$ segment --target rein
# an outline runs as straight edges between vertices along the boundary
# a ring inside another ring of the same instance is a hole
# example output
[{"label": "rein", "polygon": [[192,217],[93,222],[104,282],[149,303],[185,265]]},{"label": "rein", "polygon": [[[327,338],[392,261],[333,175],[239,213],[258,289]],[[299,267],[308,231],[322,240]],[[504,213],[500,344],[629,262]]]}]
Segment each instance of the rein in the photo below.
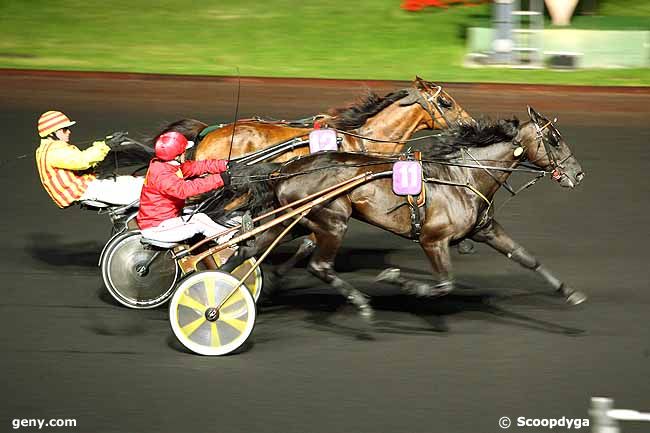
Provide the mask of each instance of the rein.
[{"label": "rein", "polygon": [[[282,174],[276,172],[269,174],[247,176],[241,175],[233,175],[232,178],[243,178],[248,180],[234,185],[241,185],[251,182],[264,182],[268,180],[282,179],[304,175],[340,167],[367,167],[388,164],[394,161],[399,161],[399,156],[404,154],[387,155],[383,154],[370,154],[370,156],[376,155],[385,161],[381,161],[351,164],[334,164],[289,174]],[[536,174],[540,178],[550,173],[549,171],[527,168],[510,168],[494,166],[476,165],[452,162],[446,160],[426,159],[421,159],[423,163],[437,164],[439,165],[475,169],[479,169],[515,173],[515,172],[532,174]],[[305,156],[297,156],[283,163],[282,167],[301,159]],[[369,153],[357,152],[344,152],[348,154],[369,156]],[[465,184],[459,184],[458,186],[462,186]]]},{"label": "rein", "polygon": [[374,142],[385,143],[407,143],[440,136],[440,134],[433,134],[425,136],[403,140],[396,140],[378,139],[353,133],[351,132],[338,129],[334,128],[330,128],[338,133],[360,139]]},{"label": "rein", "polygon": [[515,194],[512,188],[507,181],[501,182],[490,170],[484,166],[471,154],[467,148],[462,148],[462,152],[466,153],[474,162],[486,172],[487,172],[494,181],[501,186],[502,186],[509,192],[513,195]]}]

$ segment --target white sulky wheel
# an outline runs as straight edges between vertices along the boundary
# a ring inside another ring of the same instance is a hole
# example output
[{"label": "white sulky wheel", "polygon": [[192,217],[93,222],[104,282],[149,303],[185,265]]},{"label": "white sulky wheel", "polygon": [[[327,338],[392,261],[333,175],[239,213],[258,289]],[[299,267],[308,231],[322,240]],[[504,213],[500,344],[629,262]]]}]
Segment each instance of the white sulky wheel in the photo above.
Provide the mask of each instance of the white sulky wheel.
[{"label": "white sulky wheel", "polygon": [[[261,267],[259,265],[255,270],[244,282],[246,286],[250,290],[256,303],[257,302],[261,293],[263,285],[263,275]],[[253,256],[245,261],[230,273],[239,280],[249,271],[251,267],[255,265],[256,260]],[[227,253],[223,252],[223,258],[221,253],[212,254],[217,266],[221,267],[223,260],[227,260],[234,252],[233,250],[229,250]]]},{"label": "white sulky wheel", "polygon": [[[246,286],[250,291],[256,303],[257,302],[261,294],[263,283],[263,274],[260,266],[259,265],[248,278],[244,282]],[[255,265],[256,260],[253,256],[244,262],[232,271],[232,275],[239,280],[249,271],[251,267]]]},{"label": "white sulky wheel", "polygon": [[214,270],[194,273],[180,282],[170,302],[170,321],[172,329],[178,340],[189,350],[202,355],[225,355],[238,349],[249,337],[254,327],[256,314],[255,302],[248,288],[244,285],[240,286],[230,297],[226,299],[238,282],[237,278],[223,271]]},{"label": "white sulky wheel", "polygon": [[111,239],[102,256],[100,264],[103,281],[110,294],[121,304],[134,309],[147,309],[154,308],[165,303],[172,295],[180,271],[171,255],[171,251],[156,250],[143,246],[140,241],[142,235],[137,231],[128,231]]}]

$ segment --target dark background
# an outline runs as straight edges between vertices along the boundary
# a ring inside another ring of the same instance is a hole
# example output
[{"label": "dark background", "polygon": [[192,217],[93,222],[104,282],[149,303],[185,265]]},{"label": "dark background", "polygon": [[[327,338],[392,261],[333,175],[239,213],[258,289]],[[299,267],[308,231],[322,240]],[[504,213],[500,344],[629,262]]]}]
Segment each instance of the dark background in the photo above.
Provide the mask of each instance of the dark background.
[{"label": "dark background", "polygon": [[[118,306],[104,291],[96,263],[110,227],[105,217],[77,209],[58,210],[40,186],[33,158],[37,142],[36,121],[41,112],[57,108],[79,122],[73,129],[72,142],[85,143],[115,130],[128,130],[135,138],[150,135],[162,125],[186,116],[212,122],[233,121],[238,81],[231,79],[156,79],[144,75],[118,80],[106,75],[13,73],[0,74],[0,119],[4,139],[1,172],[3,210],[0,251],[0,312],[1,378],[0,431],[11,430],[12,418],[77,418],[78,428],[57,431],[112,432],[226,431],[231,432],[448,432],[497,432],[499,417],[587,418],[590,396],[611,396],[619,408],[650,410],[650,351],[648,265],[648,166],[650,159],[649,92],[645,89],[610,89],[452,84],[444,87],[473,115],[525,117],[526,103],[558,121],[558,126],[586,171],[586,178],[575,191],[566,190],[546,179],[507,204],[497,217],[511,234],[568,283],[589,295],[588,303],[573,309],[551,295],[541,279],[481,245],[473,256],[454,255],[455,272],[461,286],[456,294],[437,300],[417,300],[398,296],[391,288],[373,283],[373,277],[387,266],[399,266],[413,278],[428,279],[429,266],[418,245],[360,223],[352,224],[336,267],[342,276],[372,295],[380,324],[369,334],[341,297],[300,268],[286,279],[271,305],[262,308],[249,344],[241,355],[213,358],[189,354],[175,341],[167,320],[167,310],[137,311]],[[257,114],[283,118],[303,117],[351,101],[367,85],[382,95],[409,83],[246,79],[241,82],[240,118]],[[648,425],[625,423],[625,433],[648,431]],[[276,261],[292,252],[291,245],[277,249]],[[510,431],[549,431],[544,429],[510,427]]]}]

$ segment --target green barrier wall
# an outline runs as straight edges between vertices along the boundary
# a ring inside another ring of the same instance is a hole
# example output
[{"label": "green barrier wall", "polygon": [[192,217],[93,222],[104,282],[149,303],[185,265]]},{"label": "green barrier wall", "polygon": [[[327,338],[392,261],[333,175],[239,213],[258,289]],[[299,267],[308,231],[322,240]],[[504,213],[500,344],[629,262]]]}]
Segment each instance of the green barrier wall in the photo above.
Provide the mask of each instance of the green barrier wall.
[{"label": "green barrier wall", "polygon": [[[544,53],[563,52],[571,52],[579,54],[577,66],[583,68],[637,68],[650,67],[650,31],[610,31],[559,29],[544,29],[543,34],[543,49]],[[491,51],[492,29],[488,28],[468,28],[468,52],[478,53]]]}]

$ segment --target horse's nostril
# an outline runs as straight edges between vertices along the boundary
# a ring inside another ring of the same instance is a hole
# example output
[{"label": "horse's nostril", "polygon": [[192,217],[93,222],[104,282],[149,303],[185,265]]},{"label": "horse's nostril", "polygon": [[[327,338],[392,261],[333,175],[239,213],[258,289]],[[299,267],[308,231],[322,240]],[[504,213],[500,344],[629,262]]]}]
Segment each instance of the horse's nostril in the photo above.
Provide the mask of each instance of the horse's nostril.
[{"label": "horse's nostril", "polygon": [[576,175],[576,180],[579,182],[581,182],[583,179],[585,175],[585,173],[583,172],[581,172]]}]

